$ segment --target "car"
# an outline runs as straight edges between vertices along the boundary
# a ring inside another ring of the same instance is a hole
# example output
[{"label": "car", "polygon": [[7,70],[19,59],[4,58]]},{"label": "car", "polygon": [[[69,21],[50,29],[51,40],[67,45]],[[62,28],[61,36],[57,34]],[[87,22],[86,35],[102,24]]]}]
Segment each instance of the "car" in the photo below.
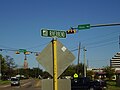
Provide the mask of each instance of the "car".
[{"label": "car", "polygon": [[20,79],[15,77],[11,77],[11,86],[19,86],[20,84]]},{"label": "car", "polygon": [[71,79],[71,90],[92,90],[90,89],[91,87],[91,80],[89,78],[85,77],[80,77],[82,78],[77,78]]},{"label": "car", "polygon": [[107,85],[106,81],[102,80],[97,79],[99,80],[94,80],[93,83],[93,87],[92,85],[93,89],[94,90],[103,90],[107,89]]}]

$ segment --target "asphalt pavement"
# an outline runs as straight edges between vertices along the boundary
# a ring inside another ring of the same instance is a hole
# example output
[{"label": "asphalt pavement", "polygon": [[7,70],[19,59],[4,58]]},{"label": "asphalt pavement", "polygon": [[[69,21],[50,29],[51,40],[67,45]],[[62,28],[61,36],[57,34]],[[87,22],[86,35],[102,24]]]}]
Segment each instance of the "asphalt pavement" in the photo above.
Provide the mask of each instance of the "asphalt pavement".
[{"label": "asphalt pavement", "polygon": [[41,86],[40,83],[41,85],[40,80],[30,79],[26,79],[28,80],[22,80],[20,86],[11,86],[11,84],[4,85],[0,85],[0,90],[41,90]]}]

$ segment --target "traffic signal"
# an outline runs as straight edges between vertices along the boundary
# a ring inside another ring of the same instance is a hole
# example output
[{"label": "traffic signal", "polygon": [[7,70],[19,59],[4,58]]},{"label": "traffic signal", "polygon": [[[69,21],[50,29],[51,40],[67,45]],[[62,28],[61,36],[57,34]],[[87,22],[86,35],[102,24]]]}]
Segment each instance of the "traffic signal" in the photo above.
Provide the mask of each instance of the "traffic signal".
[{"label": "traffic signal", "polygon": [[16,54],[20,54],[20,52],[18,51],[16,51]]},{"label": "traffic signal", "polygon": [[24,54],[29,55],[31,53],[27,51],[25,52],[24,53]]},{"label": "traffic signal", "polygon": [[75,29],[71,29],[67,31],[67,34],[71,34],[76,33],[76,30]]},{"label": "traffic signal", "polygon": [[38,56],[39,54],[40,53],[35,53],[35,56]]}]

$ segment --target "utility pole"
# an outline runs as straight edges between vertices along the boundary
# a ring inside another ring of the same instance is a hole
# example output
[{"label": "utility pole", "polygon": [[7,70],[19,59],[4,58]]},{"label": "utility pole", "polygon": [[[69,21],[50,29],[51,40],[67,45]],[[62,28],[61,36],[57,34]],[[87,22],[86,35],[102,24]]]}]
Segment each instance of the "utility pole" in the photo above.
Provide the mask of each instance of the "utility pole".
[{"label": "utility pole", "polygon": [[81,43],[79,41],[78,50],[78,61],[77,72],[79,75],[79,69],[80,57],[80,51]]},{"label": "utility pole", "polygon": [[1,70],[2,64],[1,66],[2,59],[0,59],[0,79],[1,81],[2,72],[1,74]]},{"label": "utility pole", "polygon": [[83,48],[84,54],[84,77],[86,77],[86,51],[88,51],[84,48],[86,47]]},{"label": "utility pole", "polygon": [[119,51],[120,49],[120,34],[119,36]]},{"label": "utility pole", "polygon": [[78,65],[80,62],[80,51],[81,43],[79,41],[78,50]]},{"label": "utility pole", "polygon": [[89,61],[87,59],[87,66],[89,69]]}]

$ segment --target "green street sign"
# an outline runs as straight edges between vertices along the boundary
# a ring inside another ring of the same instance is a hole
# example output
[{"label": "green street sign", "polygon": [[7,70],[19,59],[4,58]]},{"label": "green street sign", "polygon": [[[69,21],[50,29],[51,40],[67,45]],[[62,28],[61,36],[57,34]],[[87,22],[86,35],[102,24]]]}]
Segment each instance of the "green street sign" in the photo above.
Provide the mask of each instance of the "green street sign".
[{"label": "green street sign", "polygon": [[19,52],[27,52],[27,50],[25,49],[19,49]]},{"label": "green street sign", "polygon": [[81,25],[78,25],[78,30],[86,29],[90,29],[91,25],[90,27],[90,24],[85,24]]},{"label": "green street sign", "polygon": [[55,37],[62,38],[66,38],[66,31],[62,31],[52,30],[42,29],[41,32],[41,36],[48,37]]}]

